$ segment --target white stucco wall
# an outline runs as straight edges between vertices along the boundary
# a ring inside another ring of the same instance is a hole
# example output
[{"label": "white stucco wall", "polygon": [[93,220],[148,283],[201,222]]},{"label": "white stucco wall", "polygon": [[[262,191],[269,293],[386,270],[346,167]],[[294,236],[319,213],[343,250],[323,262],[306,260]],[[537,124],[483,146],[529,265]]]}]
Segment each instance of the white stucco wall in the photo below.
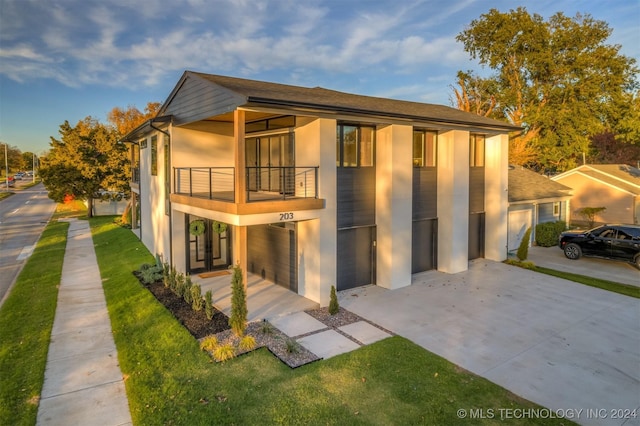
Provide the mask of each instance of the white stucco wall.
[{"label": "white stucco wall", "polygon": [[393,289],[411,285],[411,267],[412,204],[412,180],[413,170],[412,161],[413,139],[413,126],[390,125],[378,129],[376,136],[376,209],[377,243],[376,251],[377,257],[376,269],[377,273],[376,284],[382,287]]},{"label": "white stucco wall", "polygon": [[450,273],[457,273],[468,269],[468,238],[469,206],[469,132],[456,130],[438,133],[438,190],[437,194],[438,212],[438,271]]},{"label": "white stucco wall", "polygon": [[297,223],[298,243],[298,293],[325,306],[329,304],[330,290],[331,286],[336,284],[337,264],[336,252],[337,246],[337,177],[335,148],[336,138],[336,120],[328,119],[317,119],[302,125],[296,130],[296,164],[308,166],[319,165],[319,198],[326,200],[325,208],[319,211],[319,219],[301,221]]}]

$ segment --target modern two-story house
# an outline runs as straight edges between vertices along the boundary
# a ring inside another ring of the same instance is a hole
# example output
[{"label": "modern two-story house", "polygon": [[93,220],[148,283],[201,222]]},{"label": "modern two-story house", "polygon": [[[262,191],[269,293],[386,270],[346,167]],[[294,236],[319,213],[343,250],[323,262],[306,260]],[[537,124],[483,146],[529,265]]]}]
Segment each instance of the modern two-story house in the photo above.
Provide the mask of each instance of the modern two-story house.
[{"label": "modern two-story house", "polygon": [[410,285],[413,274],[432,269],[452,273],[467,270],[469,260],[480,257],[501,261],[507,257],[508,167],[508,133],[518,129],[506,123],[443,106],[356,95],[320,88],[308,88],[186,71],[155,118],[138,127],[122,140],[132,145],[132,192],[136,204],[134,228],[146,246],[182,271],[191,274],[227,268],[238,262],[245,272],[258,275],[322,305],[328,304],[332,284],[339,290],[372,284],[392,289]]}]

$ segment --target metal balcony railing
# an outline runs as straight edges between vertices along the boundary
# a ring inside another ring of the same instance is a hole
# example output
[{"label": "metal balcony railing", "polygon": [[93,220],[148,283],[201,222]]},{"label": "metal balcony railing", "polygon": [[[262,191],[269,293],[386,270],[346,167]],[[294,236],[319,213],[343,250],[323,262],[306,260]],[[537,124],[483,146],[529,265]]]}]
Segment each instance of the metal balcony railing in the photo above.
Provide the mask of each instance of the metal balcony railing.
[{"label": "metal balcony railing", "polygon": [[307,198],[318,198],[318,186],[317,181],[318,171],[318,167],[303,167],[285,166],[273,167],[270,166],[266,167],[246,167],[247,195],[247,202],[280,199]]},{"label": "metal balcony railing", "polygon": [[[246,180],[247,202],[254,202],[284,199],[318,198],[318,167],[301,167],[286,166],[282,167],[246,167]],[[174,192],[177,194],[222,201],[235,202],[235,167],[211,167],[209,168],[174,168]]]},{"label": "metal balcony railing", "polygon": [[235,202],[235,176],[233,167],[211,167],[207,168],[174,168],[174,190],[176,194],[187,195],[193,197],[232,202]]}]

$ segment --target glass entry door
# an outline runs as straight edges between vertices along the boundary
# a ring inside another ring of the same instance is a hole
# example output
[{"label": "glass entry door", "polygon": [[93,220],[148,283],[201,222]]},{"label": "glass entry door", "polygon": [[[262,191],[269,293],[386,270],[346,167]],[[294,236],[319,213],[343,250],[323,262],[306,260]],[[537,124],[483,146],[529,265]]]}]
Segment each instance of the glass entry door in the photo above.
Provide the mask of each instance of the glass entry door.
[{"label": "glass entry door", "polygon": [[[190,215],[186,215],[186,236],[188,249],[187,254],[187,270],[192,274],[206,272],[221,269],[226,269],[231,265],[230,248],[230,232],[229,227],[225,225],[221,226],[219,222]],[[192,224],[196,222],[204,224],[201,234],[199,227]],[[223,232],[219,232],[224,228]]]},{"label": "glass entry door", "polygon": [[293,180],[295,160],[293,133],[270,135],[246,138],[246,162],[249,172],[248,180],[249,190],[254,191],[277,192],[281,193],[293,191]]}]

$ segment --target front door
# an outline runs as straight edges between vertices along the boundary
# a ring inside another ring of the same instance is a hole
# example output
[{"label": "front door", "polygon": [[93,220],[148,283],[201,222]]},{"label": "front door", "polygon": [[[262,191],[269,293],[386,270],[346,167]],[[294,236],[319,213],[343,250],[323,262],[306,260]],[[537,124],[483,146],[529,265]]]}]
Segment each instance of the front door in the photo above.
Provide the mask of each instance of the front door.
[{"label": "front door", "polygon": [[344,290],[370,284],[375,284],[376,266],[376,230],[375,226],[364,226],[355,228],[339,230],[337,238],[337,277],[336,290]]},{"label": "front door", "polygon": [[187,244],[189,248],[187,252],[187,270],[192,274],[206,272],[221,269],[226,269],[231,265],[230,250],[230,230],[228,226],[219,222],[190,215],[186,215],[186,231]]}]

